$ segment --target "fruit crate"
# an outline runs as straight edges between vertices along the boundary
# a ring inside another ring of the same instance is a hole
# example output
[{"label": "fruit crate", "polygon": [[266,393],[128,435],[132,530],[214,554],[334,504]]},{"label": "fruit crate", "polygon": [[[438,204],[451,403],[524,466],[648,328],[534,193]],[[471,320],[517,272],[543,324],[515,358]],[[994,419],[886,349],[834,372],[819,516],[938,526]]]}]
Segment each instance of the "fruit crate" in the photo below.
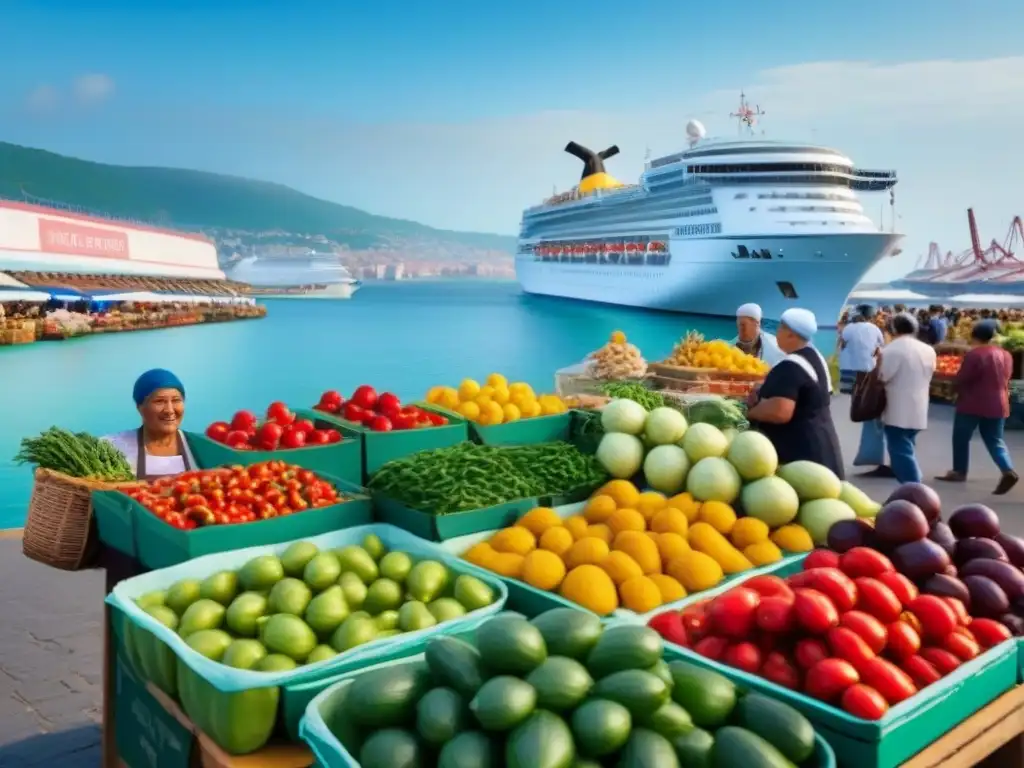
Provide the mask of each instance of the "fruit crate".
[{"label": "fruit crate", "polygon": [[[362,669],[349,671],[334,678],[331,684],[311,699],[301,720],[299,728],[301,737],[310,748],[317,759],[318,765],[333,768],[361,768],[357,758],[360,741],[359,734],[349,719],[344,716],[344,707],[350,687],[358,676],[371,670],[408,664],[420,664],[426,659],[422,652],[408,649],[402,657],[388,659]],[[821,734],[815,733],[815,751],[810,759],[802,764],[803,768],[836,768],[836,759],[833,750]],[[469,640],[473,632],[467,632],[461,639]]]},{"label": "fruit crate", "polygon": [[[649,612],[641,614],[621,607],[612,614],[611,618],[632,623],[647,623],[655,616],[667,610],[679,610],[691,603],[713,596],[729,589],[739,581],[761,573],[777,572],[780,567],[798,570],[806,554],[788,554],[778,563],[759,567],[726,578],[718,585],[712,589],[690,594],[681,600],[664,604]],[[497,575],[483,568],[467,562],[468,566],[482,573],[488,573],[503,580],[509,592],[508,607],[532,616],[554,607],[567,607],[586,612],[591,611],[557,593],[541,590],[520,580]],[[517,517],[491,529],[443,541],[441,546],[451,555],[459,557],[474,545],[488,540],[502,528],[513,525]],[[586,500],[554,507],[554,511],[564,519],[583,513],[586,505]]]},{"label": "fruit crate", "polygon": [[[265,461],[278,460],[346,481],[353,485],[362,485],[363,473],[361,444],[357,435],[343,432],[343,439],[338,443],[323,445],[312,445],[294,449],[270,451],[248,450],[235,450],[226,445],[212,440],[200,433],[186,432],[186,439],[199,467],[205,469],[230,465],[246,466]],[[316,415],[309,418],[318,429],[327,428],[336,428],[336,424]]]},{"label": "fruit crate", "polygon": [[737,372],[707,368],[699,368],[680,366],[661,362],[663,363],[650,363],[648,367],[650,373],[660,378],[686,381],[745,382],[763,382],[765,374]]},{"label": "fruit crate", "polygon": [[[720,673],[747,690],[753,690],[778,699],[802,712],[835,750],[839,766],[851,768],[896,768],[1017,684],[1018,680],[1018,642],[1008,641],[987,651],[907,700],[891,708],[880,720],[871,721],[858,718],[818,700],[775,684],[765,679],[709,659],[690,650],[666,641],[665,658],[678,658]],[[784,577],[799,569],[798,565],[791,562],[760,570]],[[718,587],[701,597],[726,590]]]},{"label": "fruit crate", "polygon": [[453,446],[470,438],[466,421],[459,416],[426,403],[415,403],[416,407],[446,416],[450,423],[442,426],[386,432],[373,432],[358,424],[344,420],[337,416],[310,409],[296,409],[296,414],[301,418],[319,419],[338,428],[345,434],[359,439],[361,447],[364,481],[386,463],[417,452]]},{"label": "fruit crate", "polygon": [[407,531],[428,541],[439,542],[510,525],[524,513],[541,504],[539,498],[524,498],[485,508],[440,515],[409,507],[401,502],[370,490],[376,519]]},{"label": "fruit crate", "polygon": [[254,522],[209,526],[186,531],[172,527],[125,494],[117,491],[93,491],[93,504],[98,536],[101,542],[124,554],[137,559],[146,568],[155,569],[173,566],[198,557],[241,548],[270,545],[367,524],[372,521],[372,502],[361,487],[318,473],[349,498],[345,502]]},{"label": "fruit crate", "polygon": [[[261,672],[232,668],[210,660],[188,646],[182,638],[141,609],[135,599],[152,592],[160,591],[183,579],[202,579],[220,571],[237,569],[254,557],[270,554],[281,555],[294,541],[287,541],[270,546],[253,547],[203,557],[120,582],[106,599],[115,614],[113,625],[120,644],[134,668],[139,668],[138,659],[143,658],[143,667],[156,658],[162,644],[167,650],[161,663],[171,668],[168,673],[156,676],[177,685],[186,677],[201,687],[204,701],[217,700],[203,705],[204,712],[219,704],[227,705],[231,694],[278,688],[281,699],[278,706],[291,713],[293,729],[299,716],[296,701],[307,700],[320,682],[380,660],[402,656],[418,649],[432,636],[464,633],[503,609],[508,592],[497,576],[476,574],[462,561],[449,555],[436,545],[389,525],[373,524],[301,539],[311,542],[324,551],[360,543],[370,534],[378,536],[389,551],[403,551],[418,559],[431,559],[443,563],[452,575],[471,574],[485,583],[494,591],[495,603],[433,627],[374,641],[342,653],[330,659],[283,672]],[[199,728],[210,734],[203,712],[190,711],[187,701],[183,701],[186,713]]]},{"label": "fruit crate", "polygon": [[526,418],[504,424],[487,426],[475,424],[470,424],[471,437],[477,442],[487,445],[525,445],[562,441],[566,441],[570,438],[572,416],[570,411],[564,413]]}]

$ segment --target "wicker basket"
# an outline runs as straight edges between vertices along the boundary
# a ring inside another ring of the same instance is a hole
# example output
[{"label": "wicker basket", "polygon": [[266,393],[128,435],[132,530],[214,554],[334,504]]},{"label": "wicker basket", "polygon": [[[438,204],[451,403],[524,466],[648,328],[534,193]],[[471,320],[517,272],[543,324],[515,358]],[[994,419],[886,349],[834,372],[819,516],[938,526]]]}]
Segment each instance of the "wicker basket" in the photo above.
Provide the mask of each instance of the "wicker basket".
[{"label": "wicker basket", "polygon": [[23,535],[23,553],[29,558],[58,569],[73,571],[89,566],[98,549],[94,535],[90,537],[92,514],[92,491],[138,486],[138,482],[113,484],[75,478],[56,471],[41,468],[36,470],[35,479]]}]

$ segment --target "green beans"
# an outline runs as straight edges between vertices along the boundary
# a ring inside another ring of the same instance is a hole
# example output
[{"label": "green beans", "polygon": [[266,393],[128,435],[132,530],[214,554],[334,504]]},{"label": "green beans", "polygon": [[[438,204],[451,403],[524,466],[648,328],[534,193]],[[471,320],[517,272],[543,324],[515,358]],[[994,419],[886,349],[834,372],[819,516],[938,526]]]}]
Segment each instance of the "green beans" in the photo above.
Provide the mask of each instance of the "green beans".
[{"label": "green beans", "polygon": [[39,467],[61,472],[73,477],[86,478],[116,482],[129,482],[135,478],[126,458],[111,444],[86,433],[74,433],[52,426],[36,438],[24,438],[14,462],[21,464],[34,464]]},{"label": "green beans", "polygon": [[617,399],[630,399],[640,404],[648,411],[671,404],[667,403],[663,395],[648,388],[642,384],[633,382],[607,382],[601,386],[601,390],[604,395]]},{"label": "green beans", "polygon": [[465,442],[452,447],[420,452],[387,463],[376,472],[367,484],[370,489],[418,510],[440,515],[487,507],[518,499],[565,493],[583,487],[601,484],[608,477],[594,457],[582,453],[572,444],[561,442],[522,446],[486,446]]}]

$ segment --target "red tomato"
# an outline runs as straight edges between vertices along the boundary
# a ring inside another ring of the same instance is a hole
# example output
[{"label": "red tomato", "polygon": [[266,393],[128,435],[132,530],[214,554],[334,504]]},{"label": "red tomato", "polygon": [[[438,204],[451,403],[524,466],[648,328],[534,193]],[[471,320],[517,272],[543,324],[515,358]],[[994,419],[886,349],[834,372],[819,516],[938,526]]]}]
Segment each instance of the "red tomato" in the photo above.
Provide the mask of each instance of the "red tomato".
[{"label": "red tomato", "polygon": [[862,577],[874,577],[881,573],[896,570],[890,560],[883,554],[873,549],[866,547],[854,547],[841,556],[839,566],[841,570],[853,579],[858,579]]},{"label": "red tomato", "polygon": [[919,594],[919,590],[907,577],[900,573],[893,571],[878,574],[875,578],[890,589],[900,602],[903,607],[908,606]]},{"label": "red tomato", "polygon": [[654,617],[649,621],[648,626],[656,631],[667,641],[683,646],[689,646],[688,638],[681,615],[675,611],[667,611]]},{"label": "red tomato", "polygon": [[400,411],[402,407],[400,399],[394,393],[386,392],[379,395],[374,407],[381,414],[389,415]]},{"label": "red tomato", "polygon": [[385,416],[375,416],[369,424],[370,429],[376,432],[383,432],[392,431],[392,422]]},{"label": "red tomato", "polygon": [[745,587],[737,587],[713,599],[708,608],[707,614],[711,631],[717,634],[733,638],[742,639],[749,637],[755,625],[755,616],[760,600],[758,593]]},{"label": "red tomato", "polygon": [[365,411],[361,406],[351,400],[343,404],[341,413],[344,419],[354,422],[361,422],[363,418]]},{"label": "red tomato", "polygon": [[977,618],[972,621],[970,625],[971,632],[982,648],[987,649],[995,646],[1002,642],[1011,639],[1012,634],[1006,626],[994,620],[981,618]]},{"label": "red tomato", "polygon": [[846,689],[841,698],[840,705],[843,710],[852,715],[867,720],[878,720],[885,714],[889,707],[884,697],[875,689],[869,686],[858,683]]},{"label": "red tomato", "polygon": [[760,650],[751,642],[739,642],[729,646],[723,655],[721,662],[755,675],[762,666],[762,658]]},{"label": "red tomato", "polygon": [[247,432],[238,430],[231,430],[225,437],[224,443],[229,447],[237,450],[241,449],[248,448],[249,436]]},{"label": "red tomato", "polygon": [[794,650],[794,657],[798,665],[805,670],[809,670],[821,661],[829,658],[829,651],[825,643],[817,639],[809,638],[800,639],[795,645]]},{"label": "red tomato", "polygon": [[343,402],[343,399],[339,392],[333,390],[329,390],[322,393],[319,401],[319,405],[326,406],[329,412],[336,412]]},{"label": "red tomato", "polygon": [[823,634],[833,627],[838,626],[839,616],[835,606],[827,596],[817,590],[806,588],[799,588],[794,591],[794,615],[797,623],[812,634]]},{"label": "red tomato", "polygon": [[756,592],[762,597],[782,597],[792,601],[793,597],[792,589],[787,584],[784,580],[776,576],[768,575],[757,575],[743,582],[743,586]]},{"label": "red tomato", "polygon": [[232,430],[245,431],[255,427],[257,420],[256,416],[251,411],[241,410],[234,414],[230,426]]},{"label": "red tomato", "polygon": [[290,413],[289,409],[285,403],[279,401],[275,401],[267,408],[266,415],[266,419],[272,419],[279,422],[279,423],[286,424],[285,420]]},{"label": "red tomato", "polygon": [[799,672],[789,659],[784,654],[774,651],[767,654],[764,662],[758,673],[761,677],[783,687],[793,690],[799,690],[801,681]]},{"label": "red tomato", "polygon": [[432,426],[442,426],[448,424],[448,419],[444,416],[438,413],[428,411],[426,414],[427,418]]},{"label": "red tomato", "polygon": [[933,664],[928,661],[920,655],[914,655],[900,661],[900,665],[904,672],[908,674],[919,689],[926,687],[931,684],[940,680],[942,676]]},{"label": "red tomato", "polygon": [[903,621],[897,621],[888,625],[888,641],[885,653],[897,660],[903,659],[917,654],[921,647],[921,640],[917,631],[910,625]]},{"label": "red tomato", "polygon": [[303,447],[306,443],[306,436],[304,432],[290,428],[283,433],[280,443],[281,447],[287,449],[295,449]]},{"label": "red tomato", "polygon": [[278,446],[284,433],[284,428],[275,422],[266,422],[257,429],[256,443],[262,450],[269,451],[275,450]]},{"label": "red tomato", "polygon": [[330,438],[326,430],[313,430],[306,435],[306,443],[309,445],[324,445],[330,443]]},{"label": "red tomato", "polygon": [[858,598],[857,609],[870,614],[884,623],[889,623],[895,621],[899,618],[901,610],[900,602],[889,588],[875,578],[865,577],[855,578],[855,584],[858,590]]},{"label": "red tomato", "polygon": [[853,609],[857,601],[857,590],[854,582],[839,569],[822,567],[803,571],[790,578],[790,585],[794,587],[809,587],[827,596],[840,613]]},{"label": "red tomato", "polygon": [[978,656],[981,651],[980,645],[974,638],[958,632],[954,632],[946,636],[942,641],[941,645],[943,649],[948,651],[959,658],[962,661],[968,661]]},{"label": "red tomato", "polygon": [[807,570],[826,567],[834,568],[839,566],[840,560],[839,554],[831,550],[825,549],[815,549],[807,556],[803,562],[803,570]]},{"label": "red tomato", "polygon": [[407,430],[416,427],[415,418],[409,415],[398,412],[399,413],[388,414],[384,414],[389,416],[394,430]]},{"label": "red tomato", "polygon": [[770,597],[762,597],[756,611],[755,620],[757,627],[765,632],[779,634],[788,632],[793,628],[794,614],[793,599],[781,596],[774,596]]},{"label": "red tomato", "polygon": [[712,636],[707,636],[698,641],[693,649],[697,653],[713,660],[721,660],[725,652],[729,646],[729,642],[727,638]]},{"label": "red tomato", "polygon": [[681,617],[688,636],[691,640],[696,640],[702,638],[707,631],[707,622],[706,608],[709,601],[703,600],[684,608],[681,612]]},{"label": "red tomato", "polygon": [[222,421],[211,423],[207,428],[205,434],[209,439],[223,443],[231,430],[231,426],[226,422]]},{"label": "red tomato", "polygon": [[962,627],[966,627],[971,624],[972,619],[962,601],[956,598],[950,597],[943,597],[944,602],[952,609],[956,618],[958,625]]},{"label": "red tomato", "polygon": [[844,693],[846,689],[860,681],[857,671],[850,663],[840,659],[826,658],[813,666],[807,673],[804,685],[805,692],[810,696],[825,701],[833,701],[837,699]]},{"label": "red tomato", "polygon": [[355,403],[362,408],[366,410],[370,410],[374,409],[377,403],[378,397],[375,389],[367,385],[357,387],[349,401]]},{"label": "red tomato", "polygon": [[313,422],[307,419],[296,419],[293,425],[293,428],[300,430],[307,434],[313,432],[315,428]]},{"label": "red tomato", "polygon": [[888,635],[885,626],[874,617],[861,611],[847,611],[840,618],[840,626],[848,628],[860,636],[875,654],[881,653],[886,645]]},{"label": "red tomato", "polygon": [[374,419],[378,416],[375,410],[364,410],[362,416],[362,424],[367,427],[370,427]]},{"label": "red tomato", "polygon": [[337,430],[333,429],[328,429],[324,431],[328,438],[328,443],[333,444],[338,443],[342,441],[342,437],[341,433]]},{"label": "red tomato", "polygon": [[863,639],[851,629],[840,627],[829,630],[827,637],[828,643],[834,657],[850,662],[856,670],[861,670],[865,663],[875,658],[875,654]]},{"label": "red tomato", "polygon": [[861,675],[864,682],[873,687],[881,694],[890,705],[896,704],[914,695],[917,689],[911,677],[886,659],[878,657],[865,663],[861,671]]},{"label": "red tomato", "polygon": [[932,595],[921,595],[908,606],[911,613],[920,621],[922,629],[922,635],[927,638],[941,640],[956,629],[958,623],[956,615],[943,598]]}]

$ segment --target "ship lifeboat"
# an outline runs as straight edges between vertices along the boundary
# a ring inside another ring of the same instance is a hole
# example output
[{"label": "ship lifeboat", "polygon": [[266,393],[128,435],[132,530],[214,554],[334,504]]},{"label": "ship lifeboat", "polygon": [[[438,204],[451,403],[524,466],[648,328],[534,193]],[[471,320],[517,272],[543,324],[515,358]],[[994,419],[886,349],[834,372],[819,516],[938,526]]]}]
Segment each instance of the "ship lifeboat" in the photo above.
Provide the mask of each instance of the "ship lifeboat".
[{"label": "ship lifeboat", "polygon": [[625,244],[625,251],[628,253],[635,253],[638,248],[638,244],[633,242]]}]

